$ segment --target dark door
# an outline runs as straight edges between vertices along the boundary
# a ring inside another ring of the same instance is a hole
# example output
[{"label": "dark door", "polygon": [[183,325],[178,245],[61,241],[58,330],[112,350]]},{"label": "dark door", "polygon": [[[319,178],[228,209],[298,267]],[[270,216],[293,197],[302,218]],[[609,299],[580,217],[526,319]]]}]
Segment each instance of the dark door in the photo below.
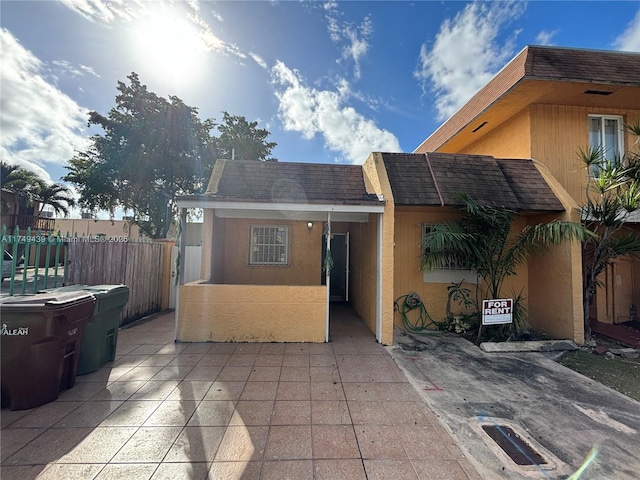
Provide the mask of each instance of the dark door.
[{"label": "dark door", "polygon": [[[348,301],[348,234],[340,233],[342,234],[334,234],[331,240],[331,257],[333,264],[330,273],[330,291],[329,293],[331,301]],[[326,253],[326,242],[323,240],[322,255],[323,266]],[[326,275],[323,268],[322,275],[322,284],[326,285]]]}]

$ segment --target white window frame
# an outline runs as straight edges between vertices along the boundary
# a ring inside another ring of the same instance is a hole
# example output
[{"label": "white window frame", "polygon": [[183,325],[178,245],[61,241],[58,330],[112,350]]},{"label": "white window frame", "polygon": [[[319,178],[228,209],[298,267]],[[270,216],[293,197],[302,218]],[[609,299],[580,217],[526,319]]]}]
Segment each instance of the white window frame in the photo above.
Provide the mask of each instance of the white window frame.
[{"label": "white window frame", "polygon": [[[423,270],[423,283],[446,283],[459,282],[463,280],[467,283],[478,284],[478,276],[476,271],[463,266],[459,266],[452,262],[444,267],[442,267],[430,270]],[[431,223],[421,223],[421,241],[420,245],[421,255],[424,253],[423,240],[428,232],[435,224]]]},{"label": "white window frame", "polygon": [[[605,157],[610,163],[617,155],[620,159],[624,151],[624,124],[623,117],[619,115],[589,114],[588,117],[588,132],[589,146],[592,148],[604,147]],[[611,152],[611,147],[606,145],[602,145],[602,143],[594,144],[591,137],[592,133],[591,124],[592,119],[599,119],[601,122],[599,136],[600,143],[604,137],[605,139],[605,120],[615,120],[618,125],[617,138],[618,146],[618,151]],[[591,174],[596,176],[597,172],[596,169],[592,169]]]},{"label": "white window frame", "polygon": [[[250,225],[249,258],[249,265],[254,266],[285,266],[289,265],[289,243],[290,227],[286,225]],[[278,239],[283,232],[285,241],[279,244]],[[262,231],[262,241],[258,242],[261,233]],[[284,258],[281,257],[284,253]],[[283,259],[276,259],[278,257]]]}]

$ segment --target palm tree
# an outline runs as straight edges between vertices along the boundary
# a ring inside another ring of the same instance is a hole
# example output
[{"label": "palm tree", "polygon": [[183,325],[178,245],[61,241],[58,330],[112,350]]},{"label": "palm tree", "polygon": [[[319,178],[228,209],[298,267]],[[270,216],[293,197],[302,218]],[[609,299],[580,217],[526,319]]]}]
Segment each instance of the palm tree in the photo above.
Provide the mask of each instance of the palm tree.
[{"label": "palm tree", "polygon": [[70,189],[64,185],[57,183],[45,184],[38,190],[38,196],[41,203],[40,214],[47,205],[51,206],[56,214],[62,213],[66,218],[69,214],[69,208],[75,206],[76,202]]},{"label": "palm tree", "polygon": [[[459,194],[463,204],[461,218],[436,225],[424,236],[423,246],[422,269],[442,268],[452,261],[478,273],[481,283],[477,290],[476,309],[483,299],[497,299],[501,297],[503,283],[507,277],[515,275],[518,266],[526,262],[529,256],[545,252],[550,245],[560,244],[565,241],[583,241],[590,233],[578,222],[554,222],[527,226],[519,232],[511,234],[512,221],[516,213],[507,209],[478,204],[465,194]],[[477,337],[480,338],[481,328]]]},{"label": "palm tree", "polygon": [[0,185],[5,189],[13,193],[17,201],[13,203],[13,213],[17,214],[18,205],[20,201],[27,205],[31,203],[37,195],[38,190],[45,184],[36,173],[19,166],[7,164],[4,162],[0,162]]},{"label": "palm tree", "polygon": [[617,257],[640,253],[640,232],[630,229],[627,222],[632,214],[640,210],[640,121],[636,121],[633,125],[625,125],[625,129],[637,138],[627,153],[608,162],[603,148],[590,147],[585,150],[579,149],[577,157],[585,166],[587,172],[586,201],[581,210],[581,221],[592,234],[582,245],[583,265],[583,302],[585,333],[585,339],[588,343],[591,339],[589,308],[597,288],[601,283],[598,277]]}]

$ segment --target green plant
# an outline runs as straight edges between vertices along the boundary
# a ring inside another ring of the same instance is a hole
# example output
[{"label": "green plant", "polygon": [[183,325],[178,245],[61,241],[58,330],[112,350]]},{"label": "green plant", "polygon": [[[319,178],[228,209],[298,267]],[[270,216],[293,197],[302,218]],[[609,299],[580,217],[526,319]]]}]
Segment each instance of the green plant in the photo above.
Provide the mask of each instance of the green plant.
[{"label": "green plant", "polygon": [[629,217],[640,209],[640,119],[632,125],[625,125],[625,130],[637,139],[624,154],[611,157],[603,147],[589,147],[578,151],[577,157],[584,165],[587,175],[585,196],[586,200],[581,209],[581,221],[591,234],[582,242],[583,292],[583,306],[585,341],[589,342],[591,338],[589,312],[591,302],[597,288],[601,283],[599,277],[609,265],[619,256],[640,254],[640,233],[629,228],[628,223]]},{"label": "green plant", "polygon": [[[453,259],[459,264],[467,265],[469,269],[476,271],[482,282],[476,289],[476,305],[480,304],[482,299],[501,299],[502,287],[506,278],[515,275],[518,266],[526,262],[529,256],[545,252],[550,245],[573,240],[583,241],[592,234],[579,223],[557,221],[527,226],[518,232],[511,233],[512,224],[515,213],[507,209],[478,204],[463,192],[459,196],[463,203],[461,218],[446,223],[434,226],[423,240],[422,269],[441,268]],[[479,341],[482,330],[481,325],[477,336]],[[458,288],[457,294],[463,295]]]},{"label": "green plant", "polygon": [[456,333],[457,334],[464,334],[478,328],[478,314],[476,312],[468,314],[461,313],[447,317],[444,321],[438,323],[437,326],[438,330]]}]

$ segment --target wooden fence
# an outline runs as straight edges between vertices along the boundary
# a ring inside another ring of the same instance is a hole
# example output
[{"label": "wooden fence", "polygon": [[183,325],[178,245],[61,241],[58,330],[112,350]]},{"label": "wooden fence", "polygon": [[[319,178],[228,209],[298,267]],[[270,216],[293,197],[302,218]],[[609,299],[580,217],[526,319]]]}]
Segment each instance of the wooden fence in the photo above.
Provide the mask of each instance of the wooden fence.
[{"label": "wooden fence", "polygon": [[164,246],[160,243],[125,241],[85,241],[71,238],[67,244],[67,266],[65,278],[65,284],[107,285],[124,284],[130,288],[129,299],[122,312],[121,326],[150,314],[161,310],[163,286],[162,281],[164,276],[162,271],[164,250]]}]

